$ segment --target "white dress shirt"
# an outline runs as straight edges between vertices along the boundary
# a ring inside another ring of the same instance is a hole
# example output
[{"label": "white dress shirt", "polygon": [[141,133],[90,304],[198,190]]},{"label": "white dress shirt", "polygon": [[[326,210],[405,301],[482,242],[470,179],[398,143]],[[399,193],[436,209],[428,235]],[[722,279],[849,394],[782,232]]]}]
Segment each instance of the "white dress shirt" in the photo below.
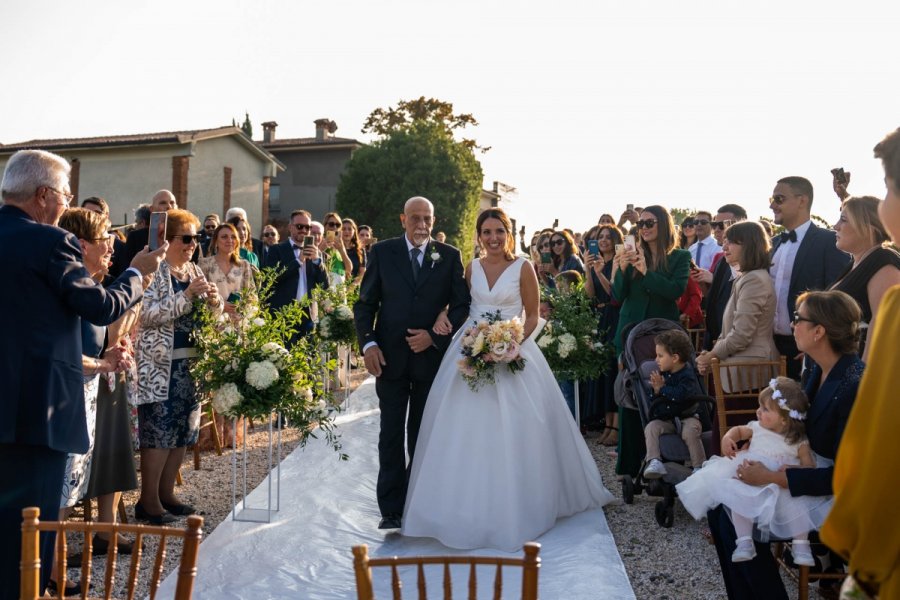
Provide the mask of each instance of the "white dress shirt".
[{"label": "white dress shirt", "polygon": [[[714,236],[711,235],[703,240],[696,242],[689,247],[689,251],[692,259],[698,268],[710,271],[713,259],[722,249],[716,241]],[[700,260],[697,260],[698,247],[702,245],[703,248],[700,256]]]},{"label": "white dress shirt", "polygon": [[792,317],[789,313],[788,304],[790,285],[796,255],[806,233],[810,227],[812,221],[808,220],[794,230],[797,236],[797,242],[787,241],[780,243],[773,257],[773,264],[770,271],[775,289],[777,303],[775,316],[774,331],[775,335],[792,335],[791,325]]},{"label": "white dress shirt", "polygon": [[295,298],[299,301],[305,297],[307,293],[307,281],[305,269],[305,260],[302,259],[302,247],[291,240],[291,244],[295,257],[299,264],[299,276],[297,289]]}]

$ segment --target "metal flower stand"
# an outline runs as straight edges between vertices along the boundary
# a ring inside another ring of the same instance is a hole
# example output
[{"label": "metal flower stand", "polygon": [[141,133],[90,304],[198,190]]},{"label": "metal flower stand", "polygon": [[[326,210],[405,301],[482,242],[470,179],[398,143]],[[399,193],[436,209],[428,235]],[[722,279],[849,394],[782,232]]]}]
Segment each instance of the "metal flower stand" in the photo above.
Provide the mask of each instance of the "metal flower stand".
[{"label": "metal flower stand", "polygon": [[[249,507],[247,500],[248,490],[247,479],[247,469],[248,455],[246,446],[248,418],[243,419],[243,439],[239,454],[235,435],[233,439],[232,470],[233,477],[232,486],[232,517],[234,521],[268,523],[272,521],[273,513],[278,512],[280,505],[280,470],[282,455],[282,417],[281,413],[275,413],[268,423],[267,474],[267,501],[265,505],[260,507]],[[240,481],[242,494],[238,502],[238,485]],[[234,419],[234,431],[237,431],[238,419]],[[239,474],[237,465],[241,462]]]}]

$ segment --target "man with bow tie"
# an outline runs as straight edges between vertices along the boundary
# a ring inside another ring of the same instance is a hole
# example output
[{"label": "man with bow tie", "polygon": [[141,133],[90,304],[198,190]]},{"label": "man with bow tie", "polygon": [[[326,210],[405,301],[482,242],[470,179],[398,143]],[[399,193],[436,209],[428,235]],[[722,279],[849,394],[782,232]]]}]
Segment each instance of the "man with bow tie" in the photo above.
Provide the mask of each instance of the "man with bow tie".
[{"label": "man with bow tie", "polygon": [[[311,237],[311,214],[304,210],[296,210],[291,213],[290,236],[287,241],[270,247],[266,254],[264,266],[284,270],[279,277],[269,302],[272,309],[277,309],[295,301],[300,301],[316,287],[328,288],[328,279],[319,252],[314,243],[304,245],[304,238]],[[298,334],[301,338],[313,329],[313,320],[307,315],[303,320]]]},{"label": "man with bow tie", "polygon": [[774,329],[775,344],[779,352],[787,357],[788,376],[794,379],[800,379],[802,364],[791,327],[796,299],[800,293],[809,290],[826,290],[846,268],[851,259],[849,255],[837,249],[834,231],[817,227],[810,219],[813,197],[813,188],[810,181],[802,177],[791,176],[780,179],[774,189],[769,208],[774,212],[774,222],[784,228],[784,232],[773,239],[771,275],[774,283],[777,302]]}]

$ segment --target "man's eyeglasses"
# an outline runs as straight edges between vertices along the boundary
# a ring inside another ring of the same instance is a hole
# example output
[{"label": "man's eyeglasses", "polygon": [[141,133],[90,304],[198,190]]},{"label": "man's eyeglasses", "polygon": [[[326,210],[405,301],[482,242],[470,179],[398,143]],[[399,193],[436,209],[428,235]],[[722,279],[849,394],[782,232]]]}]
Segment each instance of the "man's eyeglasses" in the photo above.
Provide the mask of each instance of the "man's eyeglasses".
[{"label": "man's eyeglasses", "polygon": [[73,194],[62,192],[62,191],[49,186],[42,186],[47,189],[52,191],[63,197],[65,200],[64,206],[68,207],[74,198]]},{"label": "man's eyeglasses", "polygon": [[648,229],[652,228],[657,225],[658,221],[657,219],[648,219],[642,220],[637,221],[635,225],[639,229]]},{"label": "man's eyeglasses", "polygon": [[773,196],[768,200],[770,200],[770,204],[774,203],[774,204],[779,206],[783,204],[789,197],[795,197],[799,194],[792,194],[789,196],[779,194]]},{"label": "man's eyeglasses", "polygon": [[565,244],[567,240],[561,239],[556,239],[550,243],[554,246],[560,246]]},{"label": "man's eyeglasses", "polygon": [[796,310],[793,314],[792,324],[795,326],[799,325],[799,323],[804,321],[810,323],[814,325],[818,325],[818,323],[808,318],[801,316]]},{"label": "man's eyeglasses", "polygon": [[296,230],[301,231],[309,231],[312,227],[308,224],[292,224],[291,226],[295,228]]},{"label": "man's eyeglasses", "polygon": [[262,234],[264,238],[265,237],[274,237],[278,234],[275,232],[266,232]]},{"label": "man's eyeglasses", "polygon": [[325,224],[325,227],[329,229],[337,229],[341,228],[342,224],[339,222],[329,222]]},{"label": "man's eyeglasses", "polygon": [[732,220],[725,220],[721,221],[712,221],[711,224],[715,229],[724,230],[728,228],[732,224]]},{"label": "man's eyeglasses", "polygon": [[185,234],[183,235],[178,235],[172,236],[167,239],[172,240],[180,240],[183,244],[187,245],[193,242],[195,243],[199,242],[201,236],[198,234]]},{"label": "man's eyeglasses", "polygon": [[116,234],[111,231],[107,231],[102,237],[89,239],[85,240],[87,241],[96,243],[97,242],[107,242],[114,238]]},{"label": "man's eyeglasses", "polygon": [[203,228],[207,231],[214,231],[217,227],[217,225],[213,224],[209,225],[207,225]]},{"label": "man's eyeglasses", "polygon": [[696,219],[695,221],[695,225],[706,226],[711,224],[711,221],[708,219],[704,219],[700,218],[702,219]]}]

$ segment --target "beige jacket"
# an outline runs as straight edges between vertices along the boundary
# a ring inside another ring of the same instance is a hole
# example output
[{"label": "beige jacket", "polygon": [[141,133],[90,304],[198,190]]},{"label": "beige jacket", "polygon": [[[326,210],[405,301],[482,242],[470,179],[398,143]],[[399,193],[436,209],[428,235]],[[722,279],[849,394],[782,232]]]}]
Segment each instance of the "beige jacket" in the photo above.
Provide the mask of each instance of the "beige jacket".
[{"label": "beige jacket", "polygon": [[[134,403],[138,405],[163,401],[167,401],[174,341],[174,323],[177,318],[191,312],[193,305],[184,292],[175,293],[171,281],[171,274],[168,264],[163,260],[150,286],[145,290],[140,317],[140,329],[136,346],[138,377],[138,388]],[[188,271],[191,278],[204,276],[196,264],[188,263]],[[224,304],[220,297],[218,306],[213,310],[221,314]]]}]

